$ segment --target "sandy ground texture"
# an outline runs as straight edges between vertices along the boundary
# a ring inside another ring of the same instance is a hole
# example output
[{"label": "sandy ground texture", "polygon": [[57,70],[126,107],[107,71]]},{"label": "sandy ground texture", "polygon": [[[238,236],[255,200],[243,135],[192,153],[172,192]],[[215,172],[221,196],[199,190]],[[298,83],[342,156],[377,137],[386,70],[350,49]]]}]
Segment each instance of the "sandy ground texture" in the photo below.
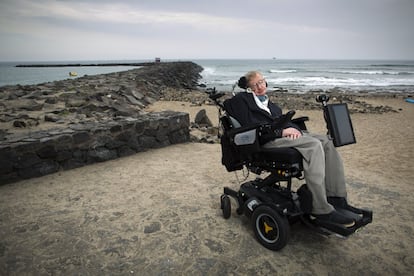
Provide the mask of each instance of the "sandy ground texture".
[{"label": "sandy ground texture", "polygon": [[[317,234],[299,223],[292,225],[289,243],[283,250],[276,252],[267,250],[256,241],[248,218],[237,216],[234,206],[230,219],[223,220],[218,200],[225,185],[237,189],[239,183],[234,173],[228,173],[220,163],[221,153],[219,144],[186,143],[136,154],[128,157],[6,185],[0,187],[0,275],[411,275],[414,268],[414,189],[413,182],[414,132],[414,106],[399,99],[372,98],[368,100],[402,109],[397,113],[352,115],[357,144],[339,148],[345,163],[349,200],[354,205],[374,210],[374,221],[347,239]],[[192,117],[201,108],[182,102],[158,102],[150,108],[154,110],[167,109],[188,111]],[[309,128],[316,132],[324,132],[324,124],[320,111],[298,111],[299,115],[310,116]],[[214,122],[217,118],[215,106],[204,106]],[[238,172],[238,179],[243,181],[243,174]]]}]

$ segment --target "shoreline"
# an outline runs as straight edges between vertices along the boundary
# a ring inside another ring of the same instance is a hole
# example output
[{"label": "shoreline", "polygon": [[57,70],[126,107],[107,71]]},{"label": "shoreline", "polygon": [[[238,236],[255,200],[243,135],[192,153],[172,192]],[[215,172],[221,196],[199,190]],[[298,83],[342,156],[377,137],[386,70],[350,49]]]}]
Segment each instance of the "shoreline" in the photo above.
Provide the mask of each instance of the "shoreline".
[{"label": "shoreline", "polygon": [[[409,68],[414,65],[409,61],[399,62],[392,61],[386,62],[379,60],[344,60],[344,65],[340,62],[337,68],[338,72],[327,69],[326,68],[319,73],[311,74],[327,80],[326,82],[317,80],[311,83],[307,80],[308,76],[303,73],[312,68],[311,66],[328,65],[339,60],[332,59],[321,63],[317,60],[313,60],[317,63],[304,61],[304,65],[297,65],[297,69],[293,63],[295,74],[288,74],[281,68],[281,73],[276,76],[274,75],[279,69],[277,68],[292,67],[290,63],[285,61],[274,63],[275,69],[271,63],[262,62],[256,63],[251,63],[254,69],[258,66],[263,67],[263,72],[271,72],[269,76],[269,88],[283,92],[303,94],[314,92],[339,93],[353,94],[356,93],[405,93],[414,95],[414,86],[412,73]],[[236,59],[235,62],[223,62],[229,59],[209,59],[205,60],[196,58],[193,62],[202,66],[206,71],[202,73],[203,77],[200,81],[200,85],[205,85],[211,88],[215,86],[219,91],[231,91],[232,85],[229,76],[233,75],[238,70],[238,66],[243,63],[243,59]],[[77,67],[80,71],[95,67],[97,71],[106,67],[123,66],[147,66],[158,64],[157,60],[106,60],[62,61],[29,61],[13,62],[13,67],[42,68],[53,67],[57,68],[62,67]],[[340,66],[347,66],[351,65],[349,73],[347,70],[345,75],[340,75],[344,69]],[[227,75],[219,70],[223,65],[230,75]],[[284,83],[284,78],[293,78],[295,81]],[[164,60],[160,63],[166,63],[171,62],[168,60]],[[249,58],[244,61],[249,65]],[[275,81],[281,77],[281,82]],[[358,69],[360,65],[363,69]],[[234,77],[235,82],[238,77]],[[61,70],[65,69],[56,69],[56,71]],[[13,85],[18,83],[14,81]],[[351,73],[357,76],[350,75]],[[276,77],[276,80],[271,79]]]},{"label": "shoreline", "polygon": [[[107,98],[120,100],[119,95],[114,98],[114,94],[125,93],[131,93],[133,97],[138,96],[138,102],[128,95],[126,101],[122,100],[122,105],[131,105],[136,111],[137,115],[146,111],[145,106],[158,101],[181,101],[190,103],[196,107],[205,104],[213,106],[205,92],[199,89],[162,88],[158,86],[156,79],[145,81],[145,77],[138,81],[138,89],[134,88],[136,84],[130,85],[124,81],[131,82],[138,71],[132,70],[120,72],[87,76],[83,77],[33,85],[17,85],[0,87],[1,110],[0,117],[0,141],[9,134],[25,135],[24,133],[33,133],[39,130],[45,130],[53,128],[62,129],[69,123],[74,123],[84,121],[93,122],[97,115],[100,119],[108,117],[102,102],[90,101],[96,97],[104,99],[102,94],[107,94]],[[388,99],[396,99],[402,103],[407,99],[414,99],[414,94],[402,92],[390,93],[379,92],[375,93],[364,92],[346,93],[337,90],[331,91],[314,91],[306,93],[279,92],[278,90],[269,91],[268,96],[284,110],[321,110],[321,104],[315,101],[315,96],[324,93],[331,97],[329,103],[347,103],[351,114],[358,113],[371,114],[379,114],[393,112],[399,112],[399,108],[392,107],[382,103]],[[119,91],[113,91],[112,81],[120,81],[124,83],[119,86]],[[90,93],[94,90],[91,86],[98,87],[101,91],[95,97]],[[20,127],[12,125],[15,120]],[[147,91],[143,94],[139,91],[143,89]],[[120,107],[111,105],[111,109]],[[228,97],[232,92],[225,92]],[[81,114],[77,114],[77,110],[81,110]]]},{"label": "shoreline", "polygon": [[[377,86],[355,87],[345,86],[347,87],[297,87],[293,85],[291,86],[277,86],[269,87],[268,91],[272,93],[287,94],[299,95],[316,94],[332,94],[355,95],[378,95],[382,96],[393,95],[407,95],[407,97],[414,97],[414,86],[409,85],[405,86]],[[227,86],[219,87],[212,87],[208,86],[208,89],[215,89],[220,92],[231,93],[233,88]],[[241,89],[236,89],[235,92],[241,92]]]}]

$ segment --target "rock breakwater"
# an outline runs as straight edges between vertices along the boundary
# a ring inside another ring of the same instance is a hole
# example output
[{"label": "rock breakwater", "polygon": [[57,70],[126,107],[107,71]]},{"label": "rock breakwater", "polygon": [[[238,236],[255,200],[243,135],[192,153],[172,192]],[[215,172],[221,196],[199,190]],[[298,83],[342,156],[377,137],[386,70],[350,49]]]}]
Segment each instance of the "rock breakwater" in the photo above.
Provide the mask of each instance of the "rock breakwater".
[{"label": "rock breakwater", "polygon": [[0,88],[0,183],[3,184],[55,172],[64,169],[69,169],[93,163],[112,159],[148,149],[189,141],[189,118],[187,113],[175,112],[148,113],[143,110],[147,105],[163,97],[163,93],[169,89],[185,90],[189,91],[196,86],[202,70],[200,66],[190,62],[157,63],[155,65],[127,71],[94,76],[85,76],[80,78],[26,86],[5,86]]}]

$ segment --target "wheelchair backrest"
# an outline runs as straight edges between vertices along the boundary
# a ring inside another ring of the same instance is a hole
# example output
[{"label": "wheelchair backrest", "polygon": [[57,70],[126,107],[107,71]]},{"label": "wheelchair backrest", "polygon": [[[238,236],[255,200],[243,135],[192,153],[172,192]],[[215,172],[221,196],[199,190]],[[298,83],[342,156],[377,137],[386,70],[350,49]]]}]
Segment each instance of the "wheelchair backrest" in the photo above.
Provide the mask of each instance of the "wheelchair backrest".
[{"label": "wheelchair backrest", "polygon": [[233,117],[225,113],[220,119],[223,130],[223,134],[221,137],[222,159],[222,163],[229,172],[242,169],[244,164],[250,160],[252,153],[259,151],[259,141],[258,136],[259,134],[257,126],[242,127],[240,123]]}]

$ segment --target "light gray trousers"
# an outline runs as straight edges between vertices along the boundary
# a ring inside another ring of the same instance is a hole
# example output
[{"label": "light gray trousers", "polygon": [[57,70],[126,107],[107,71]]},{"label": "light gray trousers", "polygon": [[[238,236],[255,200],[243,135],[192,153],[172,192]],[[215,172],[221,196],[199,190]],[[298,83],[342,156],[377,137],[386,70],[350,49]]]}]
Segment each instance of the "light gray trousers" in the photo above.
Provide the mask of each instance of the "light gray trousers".
[{"label": "light gray trousers", "polygon": [[305,133],[299,138],[294,140],[287,138],[279,138],[269,142],[264,145],[265,148],[280,147],[294,147],[303,155],[303,161],[304,175],[307,185],[313,196],[313,209],[312,213],[317,214],[327,214],[334,210],[334,207],[327,202],[327,196],[347,197],[343,165],[342,160],[333,143],[327,136]]}]

